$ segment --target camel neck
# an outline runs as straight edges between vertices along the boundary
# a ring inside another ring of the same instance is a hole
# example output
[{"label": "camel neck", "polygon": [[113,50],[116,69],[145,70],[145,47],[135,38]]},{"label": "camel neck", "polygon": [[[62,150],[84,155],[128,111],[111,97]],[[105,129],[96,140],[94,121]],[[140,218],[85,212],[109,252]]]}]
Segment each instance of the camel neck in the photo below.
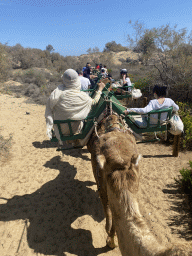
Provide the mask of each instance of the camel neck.
[{"label": "camel neck", "polygon": [[147,226],[143,218],[140,213],[139,208],[137,201],[132,193],[126,191],[124,195],[124,192],[120,193],[119,199],[113,193],[108,191],[110,206],[114,219],[115,227],[117,234],[119,246],[122,256],[127,256],[129,251],[129,256],[144,256],[142,255],[152,256],[157,255],[162,252],[166,251],[166,248],[162,245],[158,243],[158,242]]}]

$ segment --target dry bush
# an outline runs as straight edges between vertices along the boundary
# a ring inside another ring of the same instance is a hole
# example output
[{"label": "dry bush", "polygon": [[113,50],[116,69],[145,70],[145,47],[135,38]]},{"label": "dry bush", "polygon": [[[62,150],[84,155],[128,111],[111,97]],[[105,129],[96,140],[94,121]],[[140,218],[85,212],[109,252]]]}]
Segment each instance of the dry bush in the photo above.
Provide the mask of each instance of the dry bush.
[{"label": "dry bush", "polygon": [[87,62],[88,64],[88,62],[93,66],[95,66],[95,63],[97,63],[97,58],[95,61],[95,54],[91,54],[89,55],[82,55],[78,57],[77,66],[78,67],[74,70],[79,69],[77,70],[82,70],[83,66],[84,68]]},{"label": "dry bush", "polygon": [[15,74],[13,78],[14,80],[19,82],[31,84],[30,83],[36,84],[39,87],[46,84],[47,82],[47,78],[50,78],[51,76],[51,75],[41,71],[33,69],[30,69],[23,73],[19,72]]},{"label": "dry bush", "polygon": [[53,66],[55,70],[59,73],[63,73],[65,70],[69,68],[67,65],[68,64],[61,60],[57,60],[59,61],[54,61]]},{"label": "dry bush", "polygon": [[43,51],[39,49],[27,48],[22,47],[20,44],[16,44],[15,46],[11,47],[6,47],[6,51],[11,55],[12,64],[12,68],[17,69],[19,68],[26,69],[33,67],[47,67],[52,68],[53,66],[51,60],[51,56],[50,52],[46,51]]},{"label": "dry bush", "polygon": [[62,83],[63,80],[61,76],[62,76],[62,73],[54,73],[49,79],[50,82],[58,82]]},{"label": "dry bush", "polygon": [[10,63],[10,59],[8,54],[5,49],[6,49],[4,45],[0,44],[0,81],[4,81],[7,80],[10,74],[11,65]]},{"label": "dry bush", "polygon": [[41,105],[45,105],[47,102],[48,97],[49,97],[52,92],[60,83],[56,82],[58,83],[48,83],[47,85],[39,87],[37,85],[33,84],[28,85],[22,93],[29,98],[29,100]]},{"label": "dry bush", "polygon": [[1,165],[7,161],[10,155],[10,150],[12,143],[12,135],[9,135],[11,136],[7,139],[5,139],[1,134],[0,137],[0,165]]},{"label": "dry bush", "polygon": [[27,102],[34,102],[41,105],[45,105],[47,102],[47,100],[53,90],[60,84],[62,83],[58,82],[55,82],[53,83],[48,83],[45,85],[40,86],[40,87],[33,83],[29,84],[26,83],[20,86],[7,86],[2,93],[8,93],[14,95],[19,98],[20,97],[24,96],[28,97]]},{"label": "dry bush", "polygon": [[31,83],[26,89],[24,94],[29,97],[34,98],[38,97],[38,96],[40,93],[40,88],[35,84]]},{"label": "dry bush", "polygon": [[62,83],[62,79],[60,74],[54,71],[50,72],[45,69],[41,69],[33,68],[25,71],[19,71],[17,72],[13,75],[13,79],[22,83],[22,85],[20,86],[6,86],[6,93],[10,92],[16,95],[16,97],[27,96],[29,101],[31,101],[35,102],[39,104],[46,104],[48,98],[50,94],[58,85]]}]

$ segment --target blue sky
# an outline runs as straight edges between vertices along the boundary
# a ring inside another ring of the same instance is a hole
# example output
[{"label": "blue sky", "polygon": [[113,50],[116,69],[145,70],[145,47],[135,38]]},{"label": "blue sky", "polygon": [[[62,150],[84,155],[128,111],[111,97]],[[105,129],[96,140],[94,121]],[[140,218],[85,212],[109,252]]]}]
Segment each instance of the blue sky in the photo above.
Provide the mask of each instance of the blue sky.
[{"label": "blue sky", "polygon": [[179,28],[187,28],[189,31],[192,30],[192,0],[163,0],[159,1],[151,0],[70,0],[66,1],[62,0],[0,0],[0,43],[7,43],[11,46],[19,43],[24,47],[38,48],[44,50],[49,43],[54,47],[55,51],[65,56],[85,54],[88,48],[97,46],[102,51],[107,42],[115,41],[125,46],[129,45],[126,41],[126,35],[134,32],[129,24],[129,20],[143,22],[147,28],[158,27],[169,23],[172,26],[177,24]]}]

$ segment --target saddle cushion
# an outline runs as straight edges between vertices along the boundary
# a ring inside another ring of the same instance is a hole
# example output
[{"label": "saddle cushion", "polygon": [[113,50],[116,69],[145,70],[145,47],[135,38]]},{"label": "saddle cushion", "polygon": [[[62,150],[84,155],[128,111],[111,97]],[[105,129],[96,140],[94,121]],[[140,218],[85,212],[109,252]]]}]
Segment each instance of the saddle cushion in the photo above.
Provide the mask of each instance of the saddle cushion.
[{"label": "saddle cushion", "polygon": [[130,116],[129,117],[133,123],[134,123],[140,128],[146,128],[147,126],[147,121],[145,116],[137,115],[134,116],[134,115]]}]

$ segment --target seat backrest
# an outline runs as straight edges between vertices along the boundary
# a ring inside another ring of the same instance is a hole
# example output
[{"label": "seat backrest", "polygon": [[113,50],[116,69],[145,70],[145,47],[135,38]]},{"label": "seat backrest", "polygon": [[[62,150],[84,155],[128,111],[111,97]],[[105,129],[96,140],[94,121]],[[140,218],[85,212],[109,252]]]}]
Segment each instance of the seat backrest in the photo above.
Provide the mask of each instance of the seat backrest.
[{"label": "seat backrest", "polygon": [[[146,117],[147,115],[146,122],[147,124],[145,128],[139,127],[137,126],[132,119],[133,116],[140,115],[139,113],[133,112],[129,112],[125,119],[128,125],[133,131],[137,133],[150,132],[163,131],[167,130],[167,126],[165,122],[162,122],[162,120],[161,115],[166,113],[167,115],[166,114],[167,119],[170,119],[172,115],[172,111],[173,109],[174,108],[170,107],[169,108],[157,110],[154,110],[144,115]],[[156,124],[151,123],[151,116],[153,115],[157,115],[157,120]]]},{"label": "seat backrest", "polygon": [[115,96],[118,100],[121,100],[125,98],[129,98],[133,96],[132,95],[130,91],[127,89],[131,88],[131,92],[133,90],[134,86],[133,82],[131,86],[116,87],[115,90],[112,90]]},{"label": "seat backrest", "polygon": [[[87,117],[84,120],[84,126],[81,132],[77,134],[74,134],[72,129],[72,125],[70,125],[74,122],[78,122],[81,120],[69,120],[71,119],[65,120],[54,120],[54,124],[56,124],[58,128],[61,140],[64,141],[68,140],[83,139],[94,125],[94,120],[97,119],[104,110],[106,106],[106,103],[103,97],[101,97],[97,105],[94,105],[91,110]],[[62,124],[67,124],[69,128],[70,134],[71,135],[66,135],[62,134],[61,125]]]},{"label": "seat backrest", "polygon": [[[167,120],[165,119],[170,119],[172,115],[172,112],[173,108],[171,107],[168,108],[156,110],[153,110],[148,113],[147,114],[147,127],[155,126],[160,127],[162,125],[163,121]],[[155,120],[155,124],[154,122]],[[165,118],[162,118],[163,117]]]}]

